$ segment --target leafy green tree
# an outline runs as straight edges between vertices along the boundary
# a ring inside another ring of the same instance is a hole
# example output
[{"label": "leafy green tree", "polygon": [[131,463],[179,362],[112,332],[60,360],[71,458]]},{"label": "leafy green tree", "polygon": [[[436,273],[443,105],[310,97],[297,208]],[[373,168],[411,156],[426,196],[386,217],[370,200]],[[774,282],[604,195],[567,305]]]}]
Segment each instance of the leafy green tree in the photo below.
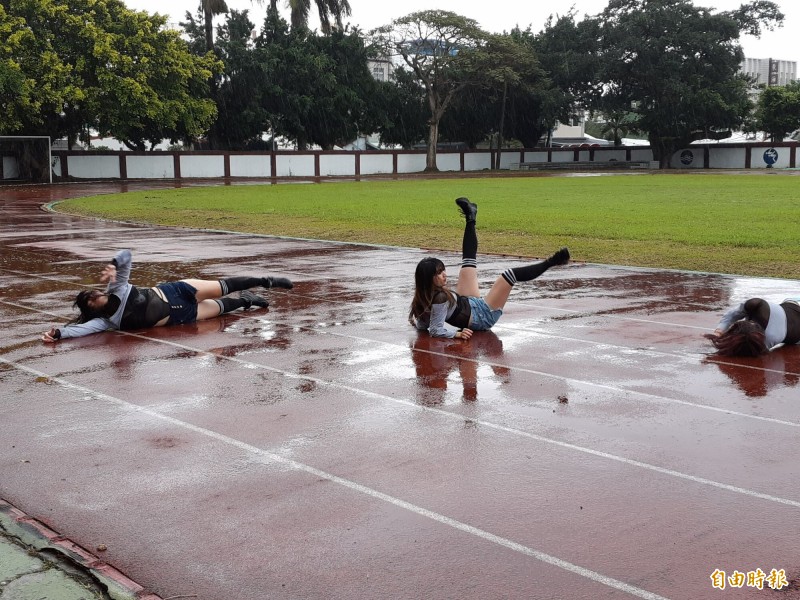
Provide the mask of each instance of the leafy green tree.
[{"label": "leafy green tree", "polygon": [[391,145],[396,144],[408,149],[425,140],[428,130],[427,122],[429,112],[427,106],[425,92],[412,72],[402,67],[394,70],[393,81],[379,82],[376,103],[376,108],[383,119],[376,124],[375,132],[379,134],[382,143]]},{"label": "leafy green tree", "polygon": [[497,134],[498,118],[501,108],[495,89],[483,86],[471,85],[464,88],[453,100],[449,108],[442,116],[439,128],[439,142],[460,142],[466,144],[470,149],[474,149],[480,144]]},{"label": "leafy green tree", "polygon": [[608,113],[629,111],[636,116],[634,127],[647,133],[655,159],[666,168],[674,152],[696,140],[705,138],[722,139],[744,123],[751,106],[747,96],[747,80],[737,73],[743,54],[738,43],[740,32],[759,34],[761,25],[772,27],[784,19],[774,3],[760,0],[743,6],[736,11],[712,14],[709,9],[695,7],[690,0],[611,0],[605,10],[588,25],[586,31],[596,28],[596,37],[581,44],[598,43],[600,68],[598,79],[603,87],[586,94],[588,107]]},{"label": "leafy green tree", "polygon": [[380,117],[376,111],[375,102],[378,92],[378,86],[367,66],[368,53],[363,40],[357,31],[346,33],[340,30],[335,30],[324,36],[312,36],[308,40],[321,58],[319,63],[332,77],[330,85],[320,77],[315,83],[325,84],[315,88],[312,94],[312,102],[308,117],[309,140],[325,149],[330,149],[335,145],[342,145],[355,139],[360,132],[374,132]]},{"label": "leafy green tree", "polygon": [[377,84],[367,69],[367,51],[358,32],[332,31],[328,36],[319,36],[305,28],[289,29],[288,24],[275,11],[269,10],[263,32],[256,41],[258,60],[263,73],[263,87],[262,104],[274,134],[281,135],[297,141],[298,148],[303,149],[309,144],[316,144],[326,149],[352,141],[360,132],[374,130],[380,117],[376,110]]},{"label": "leafy green tree", "polygon": [[[215,149],[234,150],[243,150],[258,144],[269,120],[269,116],[262,104],[265,74],[255,45],[250,36],[255,25],[249,20],[248,11],[231,10],[226,16],[225,22],[219,26],[216,41],[216,52],[224,64],[224,70],[216,79],[215,99],[217,108],[217,118],[207,131],[208,146]],[[191,46],[195,52],[205,49],[202,44],[204,33],[194,20],[183,24]]]},{"label": "leafy green tree", "polygon": [[616,106],[612,106],[606,111],[602,113],[603,119],[600,130],[601,136],[605,139],[613,141],[614,146],[618,147],[622,145],[622,137],[627,137],[629,133],[635,131],[636,115],[627,110],[619,110]]},{"label": "leafy green tree", "polygon": [[[541,90],[537,97],[531,101],[523,101],[519,109],[519,119],[526,126],[518,135],[526,147],[534,146],[542,136],[549,136],[559,121],[565,123],[569,122],[573,115],[582,111],[592,104],[592,100],[601,96],[604,88],[600,75],[601,60],[599,51],[600,21],[587,18],[576,23],[576,10],[570,9],[566,14],[555,17],[550,16],[542,30],[534,36],[529,30],[524,31],[514,30],[513,34],[532,45],[537,58],[552,83],[550,90]],[[541,118],[532,119],[532,115],[541,115]]]},{"label": "leafy green tree", "polygon": [[[490,36],[477,63],[478,69],[484,73],[486,84],[495,99],[495,105],[500,105],[497,114],[498,149],[503,148],[503,140],[507,133],[507,122],[516,126],[521,123],[518,114],[512,122],[509,113],[523,103],[530,109],[534,105],[538,110],[534,113],[541,121],[554,120],[555,113],[546,110],[545,97],[552,97],[552,83],[543,70],[532,46],[517,34],[512,34]],[[512,134],[514,138],[521,133],[515,126]]]},{"label": "leafy green tree", "polygon": [[211,57],[193,57],[177,32],[164,29],[165,17],[127,9],[120,0],[72,0],[68,3],[55,0],[7,0],[7,15],[25,23],[14,36],[20,43],[5,58],[17,64],[30,87],[29,105],[37,108],[36,114],[29,110],[19,126],[19,132],[31,135],[67,136],[71,142],[80,137],[88,140],[89,128],[96,128],[103,134],[113,135],[133,148],[144,149],[146,142],[156,143],[165,137],[173,139],[194,137],[209,126],[215,114],[214,104],[208,98],[207,81],[221,65]]},{"label": "leafy green tree", "polygon": [[790,133],[800,128],[800,82],[795,81],[785,86],[771,86],[764,89],[758,100],[754,116],[754,127],[756,131],[763,131],[768,134],[772,142],[781,141]]},{"label": "leafy green tree", "polygon": [[426,171],[437,171],[436,158],[440,121],[457,95],[475,80],[477,72],[472,66],[477,51],[484,45],[487,35],[475,21],[448,11],[427,10],[409,14],[371,32],[375,46],[380,49],[381,54],[388,57],[399,56],[414,74],[425,91],[429,112]]},{"label": "leafy green tree", "polygon": [[0,46],[0,133],[7,135],[17,134],[58,136],[65,132],[55,126],[62,108],[81,101],[85,94],[73,83],[72,68],[61,59],[51,46],[37,34],[37,29],[22,16],[14,2],[7,6],[0,6],[0,39],[5,40]]},{"label": "leafy green tree", "polygon": [[504,139],[513,139],[527,147],[535,147],[542,136],[554,127],[559,118],[568,114],[571,95],[557,88],[541,66],[533,35],[528,30],[520,31],[517,27],[508,34],[488,36],[486,45],[475,56],[473,65],[479,76],[455,98],[449,111],[442,117],[441,128],[442,139],[466,142],[471,148],[488,138],[499,149],[505,146]]}]

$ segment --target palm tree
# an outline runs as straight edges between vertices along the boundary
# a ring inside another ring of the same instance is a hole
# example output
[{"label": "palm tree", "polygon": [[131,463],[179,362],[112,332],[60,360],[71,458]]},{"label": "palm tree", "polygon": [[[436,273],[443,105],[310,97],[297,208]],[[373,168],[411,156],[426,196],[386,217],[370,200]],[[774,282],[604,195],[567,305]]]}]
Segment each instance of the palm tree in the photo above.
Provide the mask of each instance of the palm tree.
[{"label": "palm tree", "polygon": [[602,127],[602,133],[605,139],[609,140],[613,140],[615,148],[622,145],[622,137],[626,136],[635,128],[635,115],[626,111],[612,110],[605,114],[606,119]]},{"label": "palm tree", "polygon": [[[322,32],[329,35],[332,27],[331,19],[333,19],[336,26],[340,31],[343,28],[342,17],[351,15],[351,9],[348,0],[314,0],[318,10]],[[311,6],[312,0],[287,0],[291,13],[290,21],[293,28],[306,27],[308,23],[308,18]],[[270,0],[272,9],[274,8],[277,0]]]},{"label": "palm tree", "polygon": [[217,15],[226,13],[229,11],[225,0],[201,0],[201,7],[204,15],[205,23],[205,39],[207,51],[213,51],[213,17]]}]

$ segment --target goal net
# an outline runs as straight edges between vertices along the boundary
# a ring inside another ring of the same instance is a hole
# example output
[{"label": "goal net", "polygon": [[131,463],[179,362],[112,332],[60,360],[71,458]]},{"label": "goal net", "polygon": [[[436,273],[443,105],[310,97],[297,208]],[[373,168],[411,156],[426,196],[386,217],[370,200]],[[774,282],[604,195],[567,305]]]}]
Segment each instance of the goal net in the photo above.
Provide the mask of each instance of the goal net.
[{"label": "goal net", "polygon": [[0,183],[52,183],[53,174],[50,136],[0,136]]}]

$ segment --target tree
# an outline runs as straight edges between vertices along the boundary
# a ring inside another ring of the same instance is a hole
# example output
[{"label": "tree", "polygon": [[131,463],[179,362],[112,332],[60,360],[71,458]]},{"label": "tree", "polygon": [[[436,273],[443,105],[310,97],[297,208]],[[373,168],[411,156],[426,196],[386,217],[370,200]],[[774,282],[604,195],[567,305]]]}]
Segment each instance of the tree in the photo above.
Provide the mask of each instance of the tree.
[{"label": "tree", "polygon": [[[218,27],[215,51],[225,65],[223,71],[216,79],[214,95],[217,109],[217,117],[207,132],[208,146],[215,149],[234,150],[244,150],[260,143],[262,134],[265,130],[269,117],[262,104],[265,74],[251,36],[254,25],[249,19],[248,12],[232,10],[226,16],[225,22]],[[189,39],[189,46],[197,53],[205,53],[204,28],[187,14],[188,22],[182,24]]]},{"label": "tree", "polygon": [[399,145],[406,149],[411,148],[425,139],[427,132],[427,117],[428,113],[425,92],[413,73],[402,67],[394,70],[393,81],[378,82],[378,93],[376,99],[376,107],[383,118],[376,126],[375,132],[379,134],[382,143]]},{"label": "tree", "polygon": [[55,120],[62,107],[80,101],[84,94],[72,83],[70,69],[49,46],[40,39],[23,15],[17,14],[18,8],[12,4],[7,9],[0,5],[0,39],[6,40],[0,47],[0,133],[7,135],[15,134],[38,135],[60,135],[60,131],[50,127],[50,122]]},{"label": "tree", "polygon": [[3,45],[9,65],[16,62],[29,90],[17,104],[26,117],[19,122],[18,132],[30,135],[67,136],[71,143],[78,137],[86,139],[91,128],[113,135],[135,148],[144,149],[145,141],[156,142],[164,138],[191,137],[200,134],[210,124],[216,109],[208,97],[207,81],[221,65],[211,57],[193,57],[177,32],[164,29],[165,17],[127,9],[120,0],[72,0],[68,3],[54,0],[8,0],[6,17],[15,20],[14,45]]},{"label": "tree", "polygon": [[[499,99],[499,112],[497,128],[498,135],[497,148],[502,150],[506,126],[506,117],[508,112],[509,96],[514,96],[516,106],[519,102],[535,103],[542,92],[549,93],[552,85],[542,69],[532,47],[517,34],[490,36],[484,49],[479,55],[477,66],[483,73],[489,87],[495,98]],[[499,154],[493,168],[499,168]],[[544,116],[541,110],[536,112],[540,117]]]},{"label": "tree", "polygon": [[227,13],[228,9],[225,0],[201,0],[200,6],[204,17],[204,39],[207,52],[214,52],[213,20],[214,16]]},{"label": "tree", "polygon": [[477,50],[484,44],[487,35],[475,21],[448,11],[428,10],[409,14],[371,32],[376,47],[387,57],[399,56],[411,70],[425,91],[429,112],[426,166],[425,171],[438,171],[436,164],[436,153],[439,135],[439,122],[457,94],[474,81],[477,73],[471,66]]},{"label": "tree", "polygon": [[304,28],[291,28],[275,11],[269,10],[262,33],[256,40],[256,60],[261,70],[261,105],[267,117],[266,126],[276,134],[296,140],[298,148],[303,149],[309,144],[317,144],[326,150],[351,141],[362,131],[373,131],[379,119],[376,106],[377,84],[367,69],[367,52],[359,32],[332,31],[328,36],[320,36]]},{"label": "tree", "polygon": [[596,28],[600,64],[598,81],[602,82],[602,89],[586,95],[588,107],[609,113],[630,111],[635,117],[634,127],[647,133],[655,159],[667,168],[674,152],[698,139],[722,139],[744,123],[751,106],[747,96],[747,80],[736,73],[743,56],[738,40],[740,33],[759,34],[761,25],[771,27],[782,22],[783,17],[774,3],[758,0],[735,11],[712,14],[708,9],[695,7],[690,0],[611,0],[607,8],[586,29]]},{"label": "tree", "polygon": [[320,77],[315,79],[311,95],[312,99],[308,115],[307,126],[309,140],[325,149],[330,149],[335,145],[342,145],[355,139],[360,132],[373,132],[379,121],[375,104],[378,87],[367,66],[367,50],[358,31],[347,33],[337,29],[324,36],[312,35],[307,41],[320,57],[319,66],[331,79]]},{"label": "tree", "polygon": [[622,146],[622,137],[628,135],[633,129],[636,118],[631,112],[612,109],[603,114],[605,120],[601,129],[601,132],[604,138],[613,141],[615,147]]},{"label": "tree", "polygon": [[[342,16],[351,16],[351,9],[348,0],[314,0],[317,7],[322,31],[326,35],[331,33],[334,23],[338,31],[344,31]],[[303,28],[307,27],[312,0],[287,0],[291,13],[290,21],[293,29]],[[271,0],[271,6],[275,8],[276,0]],[[333,24],[330,22],[333,18]]]},{"label": "tree", "polygon": [[[601,60],[599,51],[600,21],[588,18],[576,23],[576,10],[570,9],[566,14],[555,17],[551,15],[542,30],[533,37],[530,31],[513,32],[532,46],[542,67],[552,82],[552,88],[537,99],[537,105],[541,105],[543,118],[529,124],[538,136],[524,135],[519,139],[528,139],[535,143],[544,134],[550,135],[559,121],[565,123],[592,104],[592,100],[601,96],[604,88],[600,75]],[[530,118],[529,111],[522,105],[520,116],[524,123]],[[530,142],[524,144],[529,147]]]},{"label": "tree", "polygon": [[795,81],[785,86],[771,86],[764,89],[758,100],[754,117],[754,130],[759,131],[765,131],[773,142],[783,141],[786,136],[800,127],[800,82]]}]

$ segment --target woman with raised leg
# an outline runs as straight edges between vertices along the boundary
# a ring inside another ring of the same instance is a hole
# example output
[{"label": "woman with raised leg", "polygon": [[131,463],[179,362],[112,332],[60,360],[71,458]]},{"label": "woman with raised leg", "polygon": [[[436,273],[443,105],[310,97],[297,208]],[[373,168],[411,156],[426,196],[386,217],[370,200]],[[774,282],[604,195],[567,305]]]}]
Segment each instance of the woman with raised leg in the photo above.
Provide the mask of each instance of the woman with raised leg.
[{"label": "woman with raised leg", "polygon": [[435,337],[469,339],[475,330],[489,330],[503,314],[503,309],[515,284],[530,281],[538,277],[552,266],[568,264],[570,256],[568,248],[562,248],[545,261],[521,267],[509,268],[501,274],[485,297],[481,297],[477,273],[477,255],[478,243],[476,229],[477,206],[466,198],[458,198],[456,202],[466,221],[462,245],[462,262],[454,292],[447,285],[447,276],[444,263],[440,260],[432,257],[423,258],[418,264],[415,273],[415,291],[409,314],[409,322],[420,330],[426,330]]}]

